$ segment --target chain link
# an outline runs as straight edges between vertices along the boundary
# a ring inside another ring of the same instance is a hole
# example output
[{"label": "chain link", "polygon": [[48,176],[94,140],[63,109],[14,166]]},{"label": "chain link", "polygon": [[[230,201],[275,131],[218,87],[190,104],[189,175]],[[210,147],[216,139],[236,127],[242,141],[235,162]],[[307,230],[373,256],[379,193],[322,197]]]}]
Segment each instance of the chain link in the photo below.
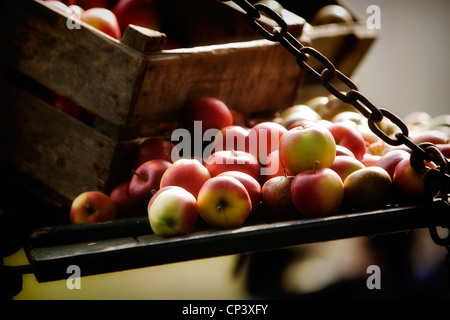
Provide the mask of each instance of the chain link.
[{"label": "chain link", "polygon": [[[425,175],[425,187],[430,189],[437,186],[442,200],[449,205],[450,162],[434,144],[416,144],[409,137],[409,130],[405,123],[398,117],[386,109],[377,108],[367,97],[360,92],[356,84],[348,77],[337,69],[329,59],[317,50],[309,46],[305,46],[289,32],[287,24],[281,16],[269,7],[263,4],[252,5],[248,0],[217,0],[223,2],[232,1],[246,12],[248,21],[253,28],[266,39],[273,42],[277,42],[285,48],[294,56],[299,67],[320,83],[332,94],[342,101],[352,105],[363,115],[367,118],[370,129],[381,139],[388,144],[396,146],[403,144],[411,149],[411,164],[416,171]],[[401,130],[390,136],[385,133],[378,125],[383,119],[388,119]],[[261,17],[261,13],[273,20],[275,26],[272,31],[267,30],[259,21]],[[318,71],[309,64],[311,57],[320,62],[322,70]],[[338,90],[331,82],[336,79],[349,89],[345,91]],[[438,244],[444,245],[449,249],[450,241],[450,231],[446,239],[440,239]],[[424,161],[436,163],[436,168],[430,169],[425,167]],[[430,234],[435,235],[437,229],[430,227]],[[448,258],[450,262],[450,250]]]}]

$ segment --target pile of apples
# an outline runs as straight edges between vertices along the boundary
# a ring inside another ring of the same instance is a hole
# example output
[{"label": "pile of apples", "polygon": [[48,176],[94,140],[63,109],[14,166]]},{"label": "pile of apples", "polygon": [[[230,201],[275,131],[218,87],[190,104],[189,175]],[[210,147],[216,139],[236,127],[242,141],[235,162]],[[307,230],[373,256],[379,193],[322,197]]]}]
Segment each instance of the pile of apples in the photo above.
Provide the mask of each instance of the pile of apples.
[{"label": "pile of apples", "polygon": [[90,25],[116,39],[120,40],[129,24],[131,24],[155,30],[159,30],[160,26],[160,22],[152,0],[120,0],[116,1],[102,0],[46,0],[47,3],[69,15],[73,20],[80,20]]},{"label": "pile of apples", "polygon": [[[401,203],[415,203],[436,195],[439,190],[425,190],[423,176],[412,168],[410,162],[410,150],[405,147],[394,147],[385,143],[372,133],[367,124],[367,120],[350,106],[332,97],[313,98],[304,104],[294,105],[268,119],[246,119],[242,114],[231,109],[221,100],[211,97],[200,98],[189,103],[186,107],[179,126],[169,139],[154,137],[143,139],[137,147],[135,169],[131,179],[120,184],[108,195],[97,191],[86,191],[73,201],[70,215],[72,223],[92,222],[134,215],[148,215],[150,225],[155,235],[174,236],[191,232],[200,219],[212,227],[223,229],[235,228],[254,218],[273,221],[324,217],[354,211],[374,210]],[[414,126],[410,136],[416,143],[429,142],[436,144],[446,157],[450,158],[449,122],[436,127]],[[393,134],[396,129],[394,125],[383,120],[379,125],[387,134]],[[434,163],[425,163],[427,167],[434,168]]]}]

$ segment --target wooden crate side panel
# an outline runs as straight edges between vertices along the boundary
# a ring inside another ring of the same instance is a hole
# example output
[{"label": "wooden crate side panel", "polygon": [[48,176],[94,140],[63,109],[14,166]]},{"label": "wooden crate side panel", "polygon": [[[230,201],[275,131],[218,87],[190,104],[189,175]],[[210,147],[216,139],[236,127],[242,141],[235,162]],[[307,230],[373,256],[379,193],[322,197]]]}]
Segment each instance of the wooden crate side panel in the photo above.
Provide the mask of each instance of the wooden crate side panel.
[{"label": "wooden crate side panel", "polygon": [[67,115],[20,89],[13,89],[8,104],[4,104],[0,110],[1,127],[0,142],[2,149],[1,155],[2,159],[30,177],[40,181],[58,194],[71,200],[79,193],[90,190],[104,190],[110,182],[114,156],[117,148],[117,142]]},{"label": "wooden crate side panel", "polygon": [[295,62],[295,58],[279,45],[270,43],[263,40],[250,42],[248,47],[228,45],[227,47],[219,46],[210,50],[202,50],[180,53],[172,53],[168,52],[162,57],[150,56],[142,87],[133,115],[132,122],[143,124],[153,119],[167,121],[177,119],[184,106],[191,100],[204,96],[213,96],[222,100],[231,108],[249,115],[255,113],[274,112],[292,104],[302,76],[301,71]]},{"label": "wooden crate side panel", "polygon": [[67,24],[67,17],[44,4],[34,1],[18,1],[19,5],[13,1],[1,4],[1,9],[8,17],[2,24],[0,31],[4,41],[11,46],[0,55],[2,60],[45,86],[74,101],[115,125],[122,126],[126,123],[128,115],[136,93],[139,89],[140,77],[143,65],[143,55],[116,40],[83,23],[80,29],[68,29]]}]

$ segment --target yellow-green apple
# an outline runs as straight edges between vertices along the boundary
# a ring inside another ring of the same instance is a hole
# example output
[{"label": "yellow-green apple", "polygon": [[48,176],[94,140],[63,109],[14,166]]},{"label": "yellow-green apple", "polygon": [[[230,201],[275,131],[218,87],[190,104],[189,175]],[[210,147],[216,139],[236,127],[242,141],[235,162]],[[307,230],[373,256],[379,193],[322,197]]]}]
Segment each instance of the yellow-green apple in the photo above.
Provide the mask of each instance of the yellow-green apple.
[{"label": "yellow-green apple", "polygon": [[91,8],[86,10],[82,12],[80,19],[82,21],[107,34],[112,37],[120,40],[121,36],[120,28],[116,17],[113,12],[106,8],[94,7],[96,8]]},{"label": "yellow-green apple", "polygon": [[[311,104],[305,103],[312,107],[321,117],[322,119],[331,121],[336,115],[342,112],[349,111],[355,111],[355,108],[350,104],[344,102],[339,99],[333,95],[328,95],[326,100],[321,98],[322,100],[321,102],[319,99],[315,102],[317,106],[313,107]],[[326,101],[326,104],[322,103]]]},{"label": "yellow-green apple", "polygon": [[341,155],[337,156],[336,156],[334,161],[330,168],[336,172],[341,177],[342,181],[345,181],[346,177],[355,171],[361,169],[365,168],[365,166],[362,162],[355,158],[351,156]]},{"label": "yellow-green apple", "polygon": [[129,184],[129,193],[131,198],[142,208],[146,207],[151,197],[160,187],[160,183],[163,175],[168,169],[172,163],[166,160],[158,159],[154,159],[146,162],[140,165],[137,169],[133,171],[133,174]]},{"label": "yellow-green apple", "polygon": [[233,117],[231,111],[224,101],[213,97],[203,97],[194,100],[187,105],[184,116],[185,125],[188,130],[193,130],[194,121],[201,121],[202,127],[202,134],[209,129],[216,129],[220,130],[225,127],[233,125]]},{"label": "yellow-green apple", "polygon": [[343,201],[344,187],[342,180],[336,172],[329,168],[314,168],[298,173],[294,178],[291,185],[291,195],[295,206],[302,216],[306,218],[313,218],[329,216],[336,214],[339,210]]},{"label": "yellow-green apple", "polygon": [[281,165],[291,174],[295,175],[301,172],[315,168],[329,168],[333,163],[336,153],[336,145],[334,137],[326,127],[317,124],[310,126],[294,128],[283,134],[280,140],[279,156]]},{"label": "yellow-green apple", "polygon": [[236,125],[228,126],[221,129],[215,137],[214,139],[213,146],[215,151],[228,150],[244,151],[248,151],[247,138],[249,131],[249,129],[245,127]]},{"label": "yellow-green apple", "polygon": [[379,209],[384,207],[391,202],[393,189],[391,176],[381,167],[372,166],[358,170],[348,175],[344,182],[344,207],[349,209],[364,210],[368,210]]},{"label": "yellow-green apple", "polygon": [[161,189],[152,197],[151,204],[149,201],[148,212],[149,221],[152,231],[157,235],[167,237],[186,234],[192,231],[198,219],[197,199],[190,193],[181,187],[173,186]]},{"label": "yellow-green apple", "polygon": [[347,9],[342,6],[335,4],[329,4],[321,7],[315,14],[311,20],[311,24],[315,25],[319,25],[337,23],[348,23],[353,21],[353,17],[351,13]]},{"label": "yellow-green apple", "polygon": [[174,148],[174,145],[171,141],[161,137],[147,137],[149,138],[144,138],[139,141],[136,147],[135,156],[135,166],[136,168],[145,162],[157,159],[161,159],[172,162],[172,152]]},{"label": "yellow-green apple", "polygon": [[279,143],[280,139],[287,130],[284,126],[278,123],[271,121],[264,121],[253,126],[250,130],[247,136],[248,143],[249,152],[254,155],[263,166],[267,164],[267,155],[274,151],[279,149]]},{"label": "yellow-green apple", "polygon": [[341,145],[352,151],[356,159],[361,160],[366,152],[366,143],[363,137],[357,129],[352,125],[348,124],[344,122],[336,122],[327,127],[329,131],[330,131],[335,139],[336,145]]},{"label": "yellow-green apple", "polygon": [[257,180],[259,180],[260,174],[260,165],[256,158],[251,154],[243,151],[227,150],[223,150],[215,152],[209,156],[205,162],[205,166],[209,172],[212,177],[216,176],[221,173],[227,171],[240,171],[248,174]]},{"label": "yellow-green apple", "polygon": [[117,218],[122,218],[140,216],[146,213],[145,210],[142,210],[142,207],[139,207],[137,202],[133,199],[131,197],[129,193],[129,187],[130,181],[127,180],[120,183],[115,186],[109,195],[113,202],[115,203],[117,212]]},{"label": "yellow-green apple", "polygon": [[115,219],[117,216],[117,212],[115,204],[111,198],[103,192],[97,191],[87,191],[78,195],[72,202],[70,210],[70,219],[73,224],[76,224],[92,222],[100,222]]},{"label": "yellow-green apple", "polygon": [[131,24],[155,30],[159,30],[160,26],[159,16],[156,10],[154,2],[151,0],[119,0],[112,9],[118,20],[122,33],[124,33],[127,28],[129,24]]},{"label": "yellow-green apple", "polygon": [[281,175],[271,178],[264,183],[261,190],[261,194],[264,211],[266,216],[276,220],[294,219],[301,217],[292,200],[291,190],[291,186],[294,176]]},{"label": "yellow-green apple", "polygon": [[252,205],[252,209],[251,214],[257,212],[260,206],[261,196],[261,186],[259,182],[253,177],[246,173],[239,171],[224,171],[216,176],[230,176],[235,178],[241,182],[247,190],[251,200]]},{"label": "yellow-green apple", "polygon": [[233,177],[229,176],[216,176],[208,180],[201,188],[198,195],[197,202],[199,213],[205,222],[211,226],[222,229],[239,227],[246,221],[252,209],[252,205],[250,197],[246,188],[240,181]]},{"label": "yellow-green apple", "polygon": [[172,163],[172,165],[166,170],[161,178],[160,187],[161,188],[168,186],[177,186],[181,187],[185,189],[193,195],[197,197],[199,191],[202,186],[211,176],[208,170],[202,163],[195,159],[189,159],[181,158]]},{"label": "yellow-green apple", "polygon": [[393,178],[393,182],[395,189],[395,195],[399,201],[404,202],[415,203],[420,202],[431,199],[438,194],[438,190],[433,188],[429,190],[425,189],[425,175],[418,172],[411,166],[410,159],[404,159],[399,162],[395,168]]},{"label": "yellow-green apple", "polygon": [[395,168],[400,161],[404,159],[410,159],[411,154],[408,152],[404,150],[400,149],[396,149],[388,152],[381,156],[379,160],[377,161],[375,165],[384,169],[388,172],[391,178],[392,180],[393,178]]},{"label": "yellow-green apple", "polygon": [[21,210],[15,207],[0,207],[0,251],[1,257],[9,256],[13,254],[22,248],[26,241],[27,231],[27,223],[24,215]]}]

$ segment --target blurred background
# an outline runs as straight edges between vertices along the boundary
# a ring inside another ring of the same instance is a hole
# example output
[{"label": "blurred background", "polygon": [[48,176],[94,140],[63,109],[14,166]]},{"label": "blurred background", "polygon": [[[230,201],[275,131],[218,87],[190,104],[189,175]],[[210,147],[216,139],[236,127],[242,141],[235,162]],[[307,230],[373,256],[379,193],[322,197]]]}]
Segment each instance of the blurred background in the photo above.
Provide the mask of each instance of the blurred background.
[{"label": "blurred background", "polygon": [[[253,256],[251,260],[245,260],[246,266],[256,266],[253,270],[260,269],[261,273],[252,273],[250,278],[245,271],[236,269],[241,256],[229,256],[185,262],[82,278],[80,290],[68,290],[65,280],[39,284],[33,275],[24,275],[23,291],[15,299],[241,299],[255,297],[280,297],[287,292],[296,295],[323,289],[339,280],[360,279],[364,282],[368,275],[365,271],[369,265],[382,263],[382,259],[373,251],[367,251],[368,238],[344,240],[312,245]],[[363,20],[371,16],[366,11],[370,5],[379,5],[381,16],[381,26],[378,38],[353,75],[362,92],[378,106],[403,116],[415,111],[425,111],[434,116],[449,112],[449,94],[450,72],[448,57],[450,50],[448,38],[450,1],[446,0],[393,0],[345,0],[347,4],[357,12]],[[445,250],[433,244],[426,231],[414,233],[414,250],[410,247],[411,235],[394,236],[378,243],[378,248],[392,247],[396,243],[405,254],[407,260],[398,260],[397,271],[404,272],[403,267],[407,266],[407,272],[434,289],[436,284],[427,280],[439,281],[438,288],[442,286],[442,277],[435,276],[441,273]],[[27,263],[25,254],[21,251],[5,259],[5,265],[19,265]],[[389,276],[382,273],[382,281]],[[277,264],[264,264],[275,260]],[[395,282],[395,271],[391,281]],[[396,282],[400,287],[404,282]],[[361,288],[368,292],[364,284]],[[386,288],[384,281],[382,289]],[[398,253],[393,249],[392,254]]]},{"label": "blurred background", "polygon": [[400,116],[404,116],[413,111],[425,111],[434,116],[450,113],[449,93],[450,79],[450,65],[447,60],[450,52],[450,45],[448,33],[450,29],[450,20],[448,16],[450,9],[450,0],[431,0],[427,1],[415,0],[346,0],[345,2],[363,18],[367,18],[373,13],[365,13],[370,5],[379,5],[381,16],[381,27],[378,31],[378,38],[356,71],[353,77],[360,85],[360,90],[379,107],[387,109]]}]

